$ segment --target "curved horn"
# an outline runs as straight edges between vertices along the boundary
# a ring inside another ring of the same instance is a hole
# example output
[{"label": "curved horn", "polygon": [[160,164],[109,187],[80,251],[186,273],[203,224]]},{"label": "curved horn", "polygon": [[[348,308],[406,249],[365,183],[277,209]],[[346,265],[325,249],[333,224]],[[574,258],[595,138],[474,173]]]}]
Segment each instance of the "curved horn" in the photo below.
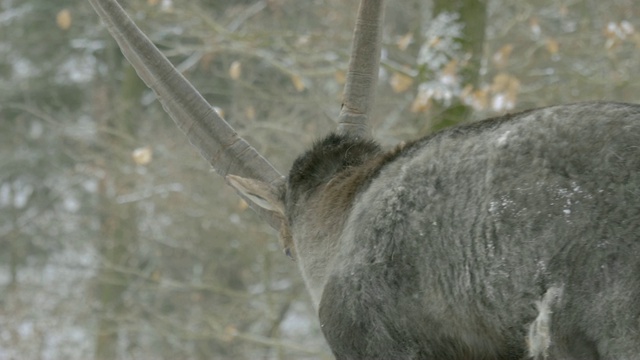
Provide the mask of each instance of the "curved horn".
[{"label": "curved horn", "polygon": [[[202,96],[177,70],[133,22],[119,4],[114,0],[89,0],[128,60],[133,66],[142,80],[156,93],[165,110],[188,138],[191,143],[210,164],[217,173],[224,177],[228,174],[234,174],[274,184],[282,180],[282,175],[261,155],[257,151],[235,132],[233,128],[223,119],[218,114]],[[254,206],[256,211],[275,228],[279,228],[280,222],[271,213]]]},{"label": "curved horn", "polygon": [[344,90],[342,107],[338,121],[338,132],[351,134],[360,137],[371,138],[371,131],[368,124],[375,93],[379,69],[382,27],[384,12],[383,0],[362,0],[359,7],[352,48],[352,52]]}]

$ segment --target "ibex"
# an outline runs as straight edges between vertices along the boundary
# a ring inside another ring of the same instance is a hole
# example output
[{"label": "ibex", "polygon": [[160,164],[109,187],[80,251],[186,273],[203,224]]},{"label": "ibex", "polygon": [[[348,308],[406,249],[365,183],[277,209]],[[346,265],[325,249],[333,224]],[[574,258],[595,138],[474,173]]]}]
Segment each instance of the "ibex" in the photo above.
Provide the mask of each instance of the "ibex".
[{"label": "ibex", "polygon": [[[225,124],[134,26],[113,0],[90,0],[141,75],[158,93],[166,108],[207,159],[221,159],[212,165],[279,229],[287,253],[296,259],[317,310],[322,330],[337,359],[640,359],[640,105],[605,102],[590,102],[536,109],[452,128],[386,151],[366,136],[366,128],[354,119],[367,112],[359,110],[342,122],[339,131],[320,140],[295,161],[286,179],[278,174]],[[361,13],[379,20],[382,14],[380,1],[362,2]],[[346,94],[345,111],[356,108]]]}]

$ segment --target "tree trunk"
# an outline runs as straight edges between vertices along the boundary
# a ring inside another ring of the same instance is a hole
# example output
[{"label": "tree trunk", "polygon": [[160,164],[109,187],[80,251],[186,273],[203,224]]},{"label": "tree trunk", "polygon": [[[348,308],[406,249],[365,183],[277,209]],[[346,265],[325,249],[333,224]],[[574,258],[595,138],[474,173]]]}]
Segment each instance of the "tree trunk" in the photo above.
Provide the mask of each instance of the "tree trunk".
[{"label": "tree trunk", "polygon": [[[457,40],[465,54],[469,54],[470,58],[467,64],[460,72],[462,86],[472,85],[475,89],[478,83],[484,44],[485,40],[485,30],[487,14],[486,0],[434,0],[434,5],[433,18],[443,12],[455,13],[459,15],[459,20],[463,27],[463,37]],[[434,131],[468,120],[472,112],[471,108],[457,99],[452,105],[435,111],[436,115],[432,123],[433,124],[432,131]]]},{"label": "tree trunk", "polygon": [[[126,308],[122,298],[131,280],[122,269],[130,268],[136,266],[132,261],[138,245],[138,224],[136,202],[118,203],[117,196],[132,192],[136,187],[136,174],[131,170],[135,165],[128,159],[132,146],[131,140],[136,133],[140,110],[139,100],[145,87],[131,66],[127,64],[124,67],[124,77],[120,86],[111,81],[101,84],[102,90],[97,91],[102,95],[96,97],[95,107],[96,111],[96,119],[103,118],[101,129],[108,130],[102,132],[100,142],[111,156],[103,168],[105,174],[100,183],[100,229],[102,237],[97,245],[101,258],[100,270],[97,279],[97,295],[101,308],[96,345],[96,359],[118,359],[118,336],[121,323],[126,317]],[[116,68],[125,64],[118,50],[113,62]],[[113,79],[118,71],[109,71]]]}]

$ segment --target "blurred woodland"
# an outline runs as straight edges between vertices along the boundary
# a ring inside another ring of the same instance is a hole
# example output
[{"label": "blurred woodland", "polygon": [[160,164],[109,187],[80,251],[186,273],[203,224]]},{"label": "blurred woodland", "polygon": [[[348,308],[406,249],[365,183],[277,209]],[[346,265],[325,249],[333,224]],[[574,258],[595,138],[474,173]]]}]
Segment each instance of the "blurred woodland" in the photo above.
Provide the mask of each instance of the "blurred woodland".
[{"label": "blurred woodland", "polygon": [[[275,231],[259,220],[190,145],[120,53],[86,0],[0,0],[0,359],[331,359],[295,263],[282,254]],[[640,101],[640,7],[636,0],[407,0],[387,2],[381,68],[373,120],[374,136],[387,146],[419,137],[443,127],[534,107],[587,100]],[[120,3],[153,41],[234,127],[284,174],[296,156],[316,138],[332,130],[338,113],[358,1],[234,0],[124,0]]]}]

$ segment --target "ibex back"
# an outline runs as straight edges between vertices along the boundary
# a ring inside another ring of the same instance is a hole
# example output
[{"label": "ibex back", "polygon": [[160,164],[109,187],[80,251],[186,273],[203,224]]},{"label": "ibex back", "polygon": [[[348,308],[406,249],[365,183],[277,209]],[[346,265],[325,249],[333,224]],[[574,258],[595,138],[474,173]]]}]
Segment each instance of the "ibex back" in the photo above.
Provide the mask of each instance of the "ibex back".
[{"label": "ibex back", "polygon": [[296,160],[285,185],[276,187],[232,176],[229,181],[257,203],[282,215],[284,246],[295,255],[319,315],[324,334],[337,359],[640,359],[640,105],[593,102],[537,109],[446,130],[386,152],[372,141],[332,134]]}]

